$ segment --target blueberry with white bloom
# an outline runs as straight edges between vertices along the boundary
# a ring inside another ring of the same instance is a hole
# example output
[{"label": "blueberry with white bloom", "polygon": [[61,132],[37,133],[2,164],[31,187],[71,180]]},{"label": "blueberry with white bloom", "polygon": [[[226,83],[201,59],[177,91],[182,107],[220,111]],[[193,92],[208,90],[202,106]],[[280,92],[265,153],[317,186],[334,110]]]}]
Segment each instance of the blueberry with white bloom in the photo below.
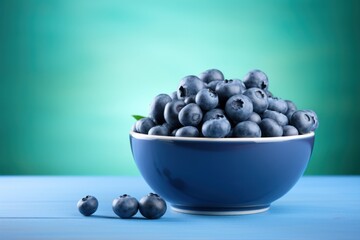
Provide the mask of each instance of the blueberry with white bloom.
[{"label": "blueberry with white bloom", "polygon": [[204,88],[198,92],[195,98],[195,100],[196,104],[200,106],[200,108],[204,111],[208,111],[212,109],[216,108],[219,102],[218,96],[215,92],[210,89],[206,88]]},{"label": "blueberry with white bloom", "polygon": [[220,103],[220,104],[224,105],[229,98],[235,95],[243,93],[245,90],[241,82],[237,80],[233,80],[232,79],[228,80],[225,80],[217,84],[216,88],[215,90],[218,95]]},{"label": "blueberry with white bloom", "polygon": [[181,126],[181,124],[178,117],[180,111],[184,106],[185,108],[185,103],[181,100],[174,100],[166,104],[164,111],[164,118],[167,123],[173,128],[177,128]]},{"label": "blueberry with white bloom", "polygon": [[199,75],[199,78],[206,83],[209,83],[215,81],[220,81],[224,80],[224,76],[222,72],[220,70],[216,69],[208,69]]},{"label": "blueberry with white bloom", "polygon": [[255,87],[262,89],[268,89],[269,83],[267,75],[263,72],[260,70],[256,69],[249,72],[244,76],[243,81],[247,89]]},{"label": "blueberry with white bloom", "polygon": [[292,114],[290,123],[298,130],[300,134],[304,134],[308,133],[312,131],[316,128],[316,123],[315,119],[311,113],[311,112],[303,110],[297,110]]},{"label": "blueberry with white bloom", "polygon": [[240,94],[233,96],[226,102],[225,109],[226,115],[236,123],[243,121],[248,119],[253,111],[253,106],[252,102],[247,96]]},{"label": "blueberry with white bloom", "polygon": [[178,116],[179,120],[180,123],[184,126],[198,126],[201,122],[203,115],[201,108],[196,104],[194,103],[190,103],[181,109]]},{"label": "blueberry with white bloom", "polygon": [[77,207],[81,214],[82,214],[85,216],[89,216],[96,212],[96,211],[98,207],[98,201],[94,196],[88,195],[79,200],[77,204]]},{"label": "blueberry with white bloom", "polygon": [[276,121],[280,126],[284,126],[288,124],[288,118],[283,114],[276,111],[268,110],[267,110],[262,114],[262,118],[270,118]]},{"label": "blueberry with white bloom", "polygon": [[275,120],[268,118],[264,118],[260,123],[259,125],[262,133],[262,137],[278,137],[283,135],[283,129]]},{"label": "blueberry with white bloom", "polygon": [[214,118],[210,119],[203,123],[202,128],[202,133],[205,137],[216,138],[222,138],[228,135],[231,129],[231,125],[224,115],[219,114]]},{"label": "blueberry with white bloom", "polygon": [[268,104],[269,102],[268,109],[271,110],[276,111],[281,113],[286,114],[287,110],[288,110],[288,106],[287,102],[281,99],[274,97],[276,98],[268,98]]},{"label": "blueberry with white bloom", "polygon": [[119,216],[121,218],[130,218],[135,215],[138,211],[139,207],[138,201],[133,197],[127,194],[124,194],[119,197],[113,200],[112,204],[112,208],[115,214]]},{"label": "blueberry with white bloom", "polygon": [[283,127],[283,136],[292,136],[299,135],[299,132],[298,131],[294,126],[290,125],[286,125],[284,126]]},{"label": "blueberry with white bloom", "polygon": [[139,210],[141,214],[145,217],[149,219],[157,219],[163,216],[167,210],[167,206],[165,201],[158,195],[154,193],[151,193],[146,196],[143,197],[139,202]]},{"label": "blueberry with white bloom", "polygon": [[196,95],[198,91],[199,91],[205,87],[205,83],[198,78],[198,77],[193,75],[189,75],[189,76],[184,77],[180,82],[177,93],[177,97],[180,99],[182,99],[189,96]]},{"label": "blueberry with white bloom", "polygon": [[233,137],[239,137],[244,138],[249,137],[247,138],[261,137],[261,130],[259,126],[255,122],[249,121],[245,121],[238,123],[234,128],[232,133]]},{"label": "blueberry with white bloom", "polygon": [[177,130],[175,134],[176,137],[199,137],[200,134],[198,129],[196,127],[192,126],[185,126],[178,129]]},{"label": "blueberry with white bloom", "polygon": [[262,113],[267,109],[269,104],[268,102],[268,98],[266,94],[262,89],[258,88],[248,88],[243,94],[251,99],[251,100],[253,104],[253,111],[257,113]]},{"label": "blueberry with white bloom", "polygon": [[203,119],[202,121],[204,122],[210,119],[218,117],[216,116],[219,115],[225,115],[225,113],[223,109],[217,108],[215,108],[209,111],[204,114]]},{"label": "blueberry with white bloom", "polygon": [[145,134],[148,134],[149,130],[153,127],[157,125],[155,123],[151,118],[147,117],[141,119],[136,122],[136,128],[137,132]]},{"label": "blueberry with white bloom", "polygon": [[164,116],[164,112],[165,106],[167,103],[172,101],[171,97],[169,95],[165,94],[158,94],[153,100],[150,106],[150,108],[149,117],[153,119],[157,124],[161,124],[165,122]]}]

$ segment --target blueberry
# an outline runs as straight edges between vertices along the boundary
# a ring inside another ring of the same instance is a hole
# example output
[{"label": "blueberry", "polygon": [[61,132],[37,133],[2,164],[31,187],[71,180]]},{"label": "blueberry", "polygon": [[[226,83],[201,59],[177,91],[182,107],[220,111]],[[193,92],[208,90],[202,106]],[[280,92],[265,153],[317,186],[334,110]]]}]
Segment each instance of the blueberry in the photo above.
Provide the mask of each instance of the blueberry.
[{"label": "blueberry", "polygon": [[314,122],[314,124],[311,130],[312,131],[314,131],[318,128],[319,124],[318,118],[316,113],[312,110],[304,110],[307,111],[309,113]]},{"label": "blueberry", "polygon": [[233,129],[235,128],[231,128],[229,133],[224,137],[228,138],[232,138],[233,136]]},{"label": "blueberry", "polygon": [[243,93],[246,89],[246,87],[243,81],[239,79],[235,78],[234,78],[231,80],[238,81],[240,83],[242,90]]},{"label": "blueberry", "polygon": [[225,80],[219,83],[218,83],[215,90],[218,95],[220,103],[223,105],[224,105],[229,98],[235,95],[240,94],[245,91],[241,82],[237,80]]},{"label": "blueberry", "polygon": [[261,137],[261,130],[259,126],[255,123],[251,121],[244,121],[239,123],[234,127],[233,132],[233,136],[236,137],[248,137],[252,138],[253,137]]},{"label": "blueberry", "polygon": [[173,129],[173,130],[170,134],[170,136],[176,136],[176,133],[178,129],[176,128],[177,129]]},{"label": "blueberry", "polygon": [[170,96],[172,99],[173,100],[178,100],[177,91],[175,91],[171,93]]},{"label": "blueberry", "polygon": [[206,87],[212,89],[210,90],[216,91],[216,86],[223,81],[211,81],[213,82],[209,82],[206,86]]},{"label": "blueberry", "polygon": [[195,100],[196,104],[198,104],[202,110],[207,111],[208,111],[215,108],[218,104],[219,100],[217,95],[214,91],[210,90],[212,89],[204,88],[197,93]]},{"label": "blueberry", "polygon": [[316,126],[315,119],[314,119],[309,111],[299,110],[297,110],[292,114],[290,123],[298,130],[300,134],[305,134],[311,132],[315,127]]},{"label": "blueberry", "polygon": [[263,89],[263,91],[267,94],[268,98],[271,98],[275,96],[271,93],[273,92],[271,92],[267,89]]},{"label": "blueberry", "polygon": [[225,111],[228,117],[237,123],[248,119],[253,111],[253,106],[252,102],[247,96],[239,94],[239,95],[232,96],[226,103],[225,107]]},{"label": "blueberry", "polygon": [[139,209],[141,214],[145,217],[149,219],[156,219],[162,217],[165,213],[167,209],[167,207],[166,203],[159,195],[152,193],[148,194],[148,195],[143,197],[139,202]]},{"label": "blueberry", "polygon": [[274,120],[269,118],[265,118],[260,122],[259,126],[261,130],[262,134],[262,137],[278,137],[283,135],[283,128]]},{"label": "blueberry", "polygon": [[205,83],[202,81],[197,77],[193,75],[191,75],[184,77],[180,82],[179,87],[177,92],[177,96],[179,99],[183,99],[184,98],[192,95],[196,95],[198,91],[199,91],[205,87]]},{"label": "blueberry", "polygon": [[131,131],[136,132],[137,132],[136,125],[136,121],[132,126]]},{"label": "blueberry", "polygon": [[268,98],[268,104],[269,102],[268,109],[271,110],[276,111],[281,113],[286,114],[288,107],[288,106],[287,102],[281,99],[277,98]]},{"label": "blueberry", "polygon": [[263,113],[268,107],[268,98],[266,94],[262,89],[256,88],[249,88],[242,94],[244,95],[248,97],[249,97],[253,104],[253,108],[254,112],[259,113]]},{"label": "blueberry", "polygon": [[276,121],[280,126],[284,126],[288,124],[288,119],[284,114],[274,111],[270,110],[266,110],[262,115],[263,118],[270,118]]},{"label": "blueberry", "polygon": [[184,99],[185,104],[195,103],[195,99],[196,95],[192,95],[187,97]]},{"label": "blueberry", "polygon": [[247,88],[252,88],[254,87],[262,89],[268,89],[269,82],[266,74],[260,70],[256,70],[253,70],[246,74],[243,80],[244,83]]},{"label": "blueberry", "polygon": [[139,208],[139,206],[138,202],[135,198],[130,196],[130,195],[125,194],[113,200],[112,204],[112,208],[115,214],[119,216],[121,218],[130,218],[136,214]]},{"label": "blueberry", "polygon": [[176,137],[199,137],[199,131],[196,127],[192,126],[184,126],[186,127],[182,127],[177,130],[175,134]]},{"label": "blueberry", "polygon": [[155,135],[168,136],[170,131],[169,130],[166,126],[162,125],[158,125],[153,127],[149,130],[148,135]]},{"label": "blueberry", "polygon": [[149,117],[153,119],[157,124],[161,124],[165,122],[164,115],[164,110],[165,106],[167,103],[172,101],[172,99],[169,95],[165,94],[158,94],[153,100],[150,106],[150,108]]},{"label": "blueberry", "polygon": [[206,121],[202,126],[202,133],[205,137],[216,138],[222,138],[228,135],[231,129],[231,127],[230,123],[226,118],[224,115],[218,114],[216,117]]},{"label": "blueberry", "polygon": [[294,126],[290,125],[286,125],[284,126],[283,127],[283,136],[290,136],[299,135],[299,132],[298,131]]},{"label": "blueberry", "polygon": [[251,121],[257,123],[258,125],[261,121],[261,119],[260,115],[255,112],[252,112],[250,116],[247,120],[247,121]]},{"label": "blueberry", "polygon": [[196,104],[194,103],[190,103],[181,109],[178,116],[180,123],[184,126],[197,126],[201,122],[203,115],[201,108]]},{"label": "blueberry", "polygon": [[161,125],[162,126],[168,129],[169,134],[173,129],[171,125],[168,123],[166,122]]},{"label": "blueberry", "polygon": [[137,132],[145,134],[148,134],[148,131],[153,127],[156,125],[152,119],[147,117],[141,119],[136,122],[136,128]]},{"label": "blueberry", "polygon": [[208,69],[199,75],[199,78],[206,83],[209,83],[215,81],[220,81],[224,80],[224,76],[222,72],[220,70],[214,69]]},{"label": "blueberry", "polygon": [[181,123],[179,122],[178,115],[180,111],[185,105],[185,103],[181,100],[174,100],[166,104],[164,111],[164,117],[166,122],[173,128],[177,128],[181,126]]},{"label": "blueberry", "polygon": [[202,121],[204,122],[210,119],[218,117],[216,116],[219,115],[225,115],[225,113],[222,109],[218,108],[214,108],[216,109],[213,109],[209,111],[204,114],[203,119]]},{"label": "blueberry", "polygon": [[285,100],[285,103],[286,101],[288,107],[286,112],[285,114],[288,118],[290,121],[291,117],[291,116],[297,109],[296,105],[291,101],[289,100]]},{"label": "blueberry", "polygon": [[96,211],[98,207],[98,201],[95,197],[88,195],[78,201],[77,206],[77,207],[81,214],[82,214],[85,216],[89,216],[96,212]]}]

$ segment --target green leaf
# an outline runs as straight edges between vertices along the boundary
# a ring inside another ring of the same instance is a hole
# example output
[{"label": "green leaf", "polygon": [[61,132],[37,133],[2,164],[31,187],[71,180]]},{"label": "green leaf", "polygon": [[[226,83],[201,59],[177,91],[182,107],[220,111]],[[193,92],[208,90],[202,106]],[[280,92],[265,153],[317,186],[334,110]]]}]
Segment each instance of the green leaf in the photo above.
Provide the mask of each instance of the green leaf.
[{"label": "green leaf", "polygon": [[132,116],[135,120],[139,120],[146,117],[139,115],[132,115]]}]

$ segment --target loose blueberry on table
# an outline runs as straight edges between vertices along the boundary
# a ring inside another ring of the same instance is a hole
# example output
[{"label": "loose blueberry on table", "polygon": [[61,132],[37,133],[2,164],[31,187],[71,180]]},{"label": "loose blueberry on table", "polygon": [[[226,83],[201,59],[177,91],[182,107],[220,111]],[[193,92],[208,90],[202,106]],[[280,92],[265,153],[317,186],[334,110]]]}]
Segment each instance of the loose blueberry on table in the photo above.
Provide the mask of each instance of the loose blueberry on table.
[{"label": "loose blueberry on table", "polygon": [[77,204],[77,207],[81,214],[82,214],[85,216],[89,216],[96,212],[96,211],[98,207],[98,201],[95,197],[88,195],[79,200]]},{"label": "loose blueberry on table", "polygon": [[121,218],[130,218],[135,215],[138,211],[139,205],[137,199],[126,194],[124,194],[113,200],[112,205],[113,210],[115,214],[119,216]]},{"label": "loose blueberry on table", "polygon": [[157,219],[163,216],[167,210],[167,206],[165,201],[158,195],[154,193],[149,193],[148,195],[143,197],[139,202],[139,210],[141,214],[145,217],[149,219]]},{"label": "loose blueberry on table", "polygon": [[159,94],[152,100],[148,117],[138,118],[136,124],[132,127],[132,131],[144,134],[165,136],[186,137],[233,138],[295,136],[315,131],[319,125],[317,114],[311,110],[304,110],[298,109],[294,102],[277,97],[269,91],[269,78],[263,71],[256,69],[248,72],[243,79],[225,79],[223,73],[217,69],[210,69],[203,72],[198,76],[189,75],[181,79],[177,90],[169,94]]}]

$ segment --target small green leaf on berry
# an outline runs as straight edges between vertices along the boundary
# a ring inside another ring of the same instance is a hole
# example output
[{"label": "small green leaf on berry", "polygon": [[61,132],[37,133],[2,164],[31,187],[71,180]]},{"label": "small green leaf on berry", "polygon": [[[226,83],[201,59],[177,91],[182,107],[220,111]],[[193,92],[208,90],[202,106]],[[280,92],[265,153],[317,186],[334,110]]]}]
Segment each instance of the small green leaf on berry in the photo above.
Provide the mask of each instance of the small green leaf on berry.
[{"label": "small green leaf on berry", "polygon": [[132,116],[135,120],[139,120],[146,117],[139,115],[132,115]]}]

